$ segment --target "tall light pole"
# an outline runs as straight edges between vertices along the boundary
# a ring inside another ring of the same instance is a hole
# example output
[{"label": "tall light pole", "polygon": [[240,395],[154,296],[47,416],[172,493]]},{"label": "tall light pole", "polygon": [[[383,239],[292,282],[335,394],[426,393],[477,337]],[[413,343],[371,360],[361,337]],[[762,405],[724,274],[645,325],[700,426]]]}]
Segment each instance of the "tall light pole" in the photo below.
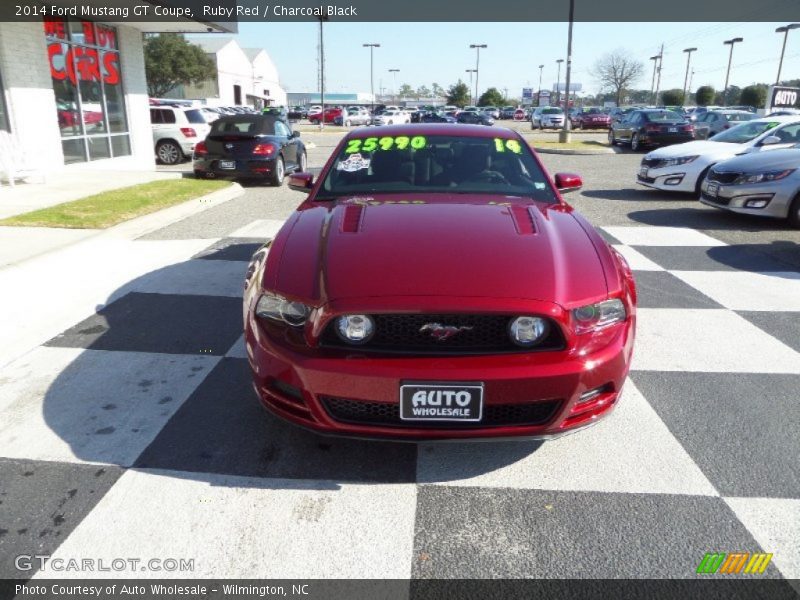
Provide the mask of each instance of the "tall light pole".
[{"label": "tall light pole", "polygon": [[563,129],[559,134],[559,138],[560,142],[565,143],[569,142],[571,137],[570,131],[571,129],[571,121],[569,117],[570,84],[571,82],[571,63],[572,41],[572,36],[574,17],[574,0],[570,0],[568,35],[567,60],[566,75],[566,94],[565,115]]},{"label": "tall light pole", "polygon": [[650,59],[654,61],[652,81],[651,84],[651,101],[655,91],[655,84],[656,70],[658,65],[658,61],[660,57],[659,54],[655,56],[651,56]]},{"label": "tall light pole", "polygon": [[744,38],[738,37],[728,40],[724,41],[724,45],[730,45],[730,49],[728,65],[726,75],[724,90],[724,105],[727,106],[728,102],[728,89],[729,75],[731,66],[732,58],[732,54],[735,43],[742,42]]},{"label": "tall light pole", "polygon": [[664,44],[662,43],[660,51],[658,56],[659,56],[655,94],[654,105],[658,106],[658,99],[660,87],[661,74],[662,70],[663,60],[663,54]]},{"label": "tall light pole", "polygon": [[397,96],[396,77],[396,73],[399,72],[399,69],[390,69],[388,70],[393,76],[393,92],[392,94],[394,98],[395,96],[395,102],[397,102]]},{"label": "tall light pole", "polygon": [[541,100],[542,80],[542,76],[543,72],[544,64],[540,65],[539,64],[540,73],[538,90],[537,101],[540,106],[541,104]]},{"label": "tall light pole", "polygon": [[324,15],[319,17],[320,26],[319,27],[320,71],[320,100],[321,108],[320,125],[319,123],[320,130],[324,130],[325,114],[325,104],[324,99],[325,77],[324,52],[323,22],[327,20],[327,16]]},{"label": "tall light pole", "polygon": [[375,114],[374,113],[375,96],[374,93],[374,79],[373,56],[373,52],[374,48],[380,47],[380,43],[366,43],[362,46],[370,48],[370,81],[371,103],[371,113]]},{"label": "tall light pole", "polygon": [[794,23],[778,28],[774,31],[777,33],[784,33],[784,37],[780,59],[776,81],[776,85],[779,85],[782,66],[788,36],[788,32],[793,29],[797,29],[800,28],[800,23]]},{"label": "tall light pole", "polygon": [[687,98],[687,87],[689,72],[690,60],[692,52],[697,51],[697,48],[688,48],[683,50],[683,52],[687,53],[687,61],[685,77],[683,92],[683,103],[685,106]]},{"label": "tall light pole", "polygon": [[479,104],[478,103],[479,77],[479,62],[480,50],[481,48],[486,49],[488,45],[484,44],[471,44],[470,47],[476,49],[476,58],[475,81],[475,105]]},{"label": "tall light pole", "polygon": [[[470,94],[472,97],[473,85],[473,73],[477,73],[477,69],[466,69],[465,72],[469,73],[470,81]],[[477,104],[477,100],[473,98],[471,100],[472,105],[473,104]]]},{"label": "tall light pole", "polygon": [[557,59],[556,61],[558,65],[556,88],[557,97],[556,100],[556,106],[560,106],[560,75],[561,65],[564,61],[564,59]]}]

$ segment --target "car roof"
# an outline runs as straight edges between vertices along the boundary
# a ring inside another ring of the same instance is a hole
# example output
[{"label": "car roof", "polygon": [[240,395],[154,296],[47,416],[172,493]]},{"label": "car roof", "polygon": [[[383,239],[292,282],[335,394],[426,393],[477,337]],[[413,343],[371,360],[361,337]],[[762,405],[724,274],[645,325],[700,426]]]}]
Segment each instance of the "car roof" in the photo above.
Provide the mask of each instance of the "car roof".
[{"label": "car roof", "polygon": [[360,138],[378,136],[390,136],[439,135],[446,136],[491,138],[495,137],[508,138],[516,138],[518,134],[510,129],[499,127],[487,127],[483,125],[469,125],[465,124],[456,126],[449,124],[405,124],[382,126],[378,130],[371,128],[351,131],[345,138],[359,137]]},{"label": "car roof", "polygon": [[769,117],[763,117],[749,121],[749,123],[770,122],[777,122],[780,124],[800,122],[800,114],[795,115],[785,115]]}]

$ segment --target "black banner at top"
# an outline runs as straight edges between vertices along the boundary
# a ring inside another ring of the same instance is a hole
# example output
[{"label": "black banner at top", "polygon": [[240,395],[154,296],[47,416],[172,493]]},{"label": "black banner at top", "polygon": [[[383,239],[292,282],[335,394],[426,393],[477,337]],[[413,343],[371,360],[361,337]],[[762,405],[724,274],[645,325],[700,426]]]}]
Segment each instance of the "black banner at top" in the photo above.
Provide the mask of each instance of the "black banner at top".
[{"label": "black banner at top", "polygon": [[[570,0],[416,0],[394,2],[379,0],[0,0],[0,21],[27,21],[66,16],[115,22],[157,22],[186,20],[207,23],[266,22],[304,21],[322,19],[333,21],[382,22],[563,22],[568,20]],[[800,0],[767,0],[757,3],[736,3],[729,0],[673,0],[658,2],[650,0],[575,0],[574,20],[580,22],[790,22],[800,20]]]}]

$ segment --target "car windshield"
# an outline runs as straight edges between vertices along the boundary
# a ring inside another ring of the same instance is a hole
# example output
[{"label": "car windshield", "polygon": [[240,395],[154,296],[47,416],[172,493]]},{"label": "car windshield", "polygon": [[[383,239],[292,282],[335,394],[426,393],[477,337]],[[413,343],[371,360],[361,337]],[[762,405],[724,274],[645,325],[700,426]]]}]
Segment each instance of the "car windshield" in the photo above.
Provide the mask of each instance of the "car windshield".
[{"label": "car windshield", "polygon": [[778,126],[780,122],[774,121],[764,121],[752,122],[743,123],[717,134],[711,140],[716,142],[739,143],[747,143],[765,132]]},{"label": "car windshield", "polygon": [[753,120],[756,116],[755,114],[741,113],[734,113],[726,115],[729,122],[741,122]]},{"label": "car windshield", "polygon": [[275,135],[275,119],[263,116],[255,115],[242,115],[237,117],[224,117],[216,120],[212,125],[210,136],[242,136]]},{"label": "car windshield", "polygon": [[590,109],[585,109],[585,114],[603,114],[601,110],[597,108],[588,108]]},{"label": "car windshield", "polygon": [[395,193],[428,193],[504,195],[530,197],[540,201],[555,203],[557,199],[546,177],[527,145],[516,138],[467,137],[450,135],[400,135],[394,136],[348,138],[341,148],[323,182],[318,199],[323,200],[350,194]]},{"label": "car windshield", "polygon": [[665,122],[684,121],[684,118],[676,112],[669,111],[661,111],[644,113],[646,117],[649,122]]},{"label": "car windshield", "polygon": [[554,107],[552,108],[546,108],[541,111],[542,114],[561,114],[563,113],[562,109]]},{"label": "car windshield", "polygon": [[186,110],[184,112],[189,122],[195,124],[204,124],[207,122],[200,109],[192,109]]}]

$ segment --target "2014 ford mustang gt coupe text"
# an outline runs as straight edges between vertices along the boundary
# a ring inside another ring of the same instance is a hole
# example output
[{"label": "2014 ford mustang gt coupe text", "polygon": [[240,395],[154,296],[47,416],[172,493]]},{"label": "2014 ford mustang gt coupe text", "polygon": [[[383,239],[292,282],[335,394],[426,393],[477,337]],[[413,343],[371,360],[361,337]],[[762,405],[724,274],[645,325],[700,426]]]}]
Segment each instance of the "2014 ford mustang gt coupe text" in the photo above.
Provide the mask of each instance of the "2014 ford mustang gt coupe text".
[{"label": "2014 ford mustang gt coupe text", "polygon": [[247,271],[244,300],[245,339],[256,390],[264,406],[287,420],[321,432],[378,438],[423,439],[499,437],[549,437],[588,425],[614,408],[629,367],[634,339],[636,293],[632,274],[625,260],[559,194],[582,185],[577,175],[557,174],[553,181],[519,133],[499,128],[419,124],[354,130],[341,141],[316,182],[309,172],[291,175],[289,186],[309,194],[272,241],[255,253]]}]

